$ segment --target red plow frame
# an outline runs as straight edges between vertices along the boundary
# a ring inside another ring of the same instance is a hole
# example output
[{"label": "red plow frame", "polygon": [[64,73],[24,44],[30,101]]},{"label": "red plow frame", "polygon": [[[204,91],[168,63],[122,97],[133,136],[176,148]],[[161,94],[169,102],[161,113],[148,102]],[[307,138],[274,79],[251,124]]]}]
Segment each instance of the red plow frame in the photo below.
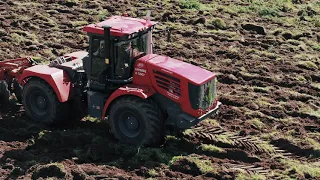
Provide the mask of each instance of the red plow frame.
[{"label": "red plow frame", "polygon": [[24,58],[12,59],[10,60],[0,61],[0,81],[3,80],[9,81],[9,82],[13,80],[11,79],[19,79],[24,69],[25,69],[34,65],[35,65],[35,61],[30,57],[26,57]]},{"label": "red plow frame", "polygon": [[36,65],[36,62],[30,57],[27,57],[23,58],[13,59],[2,61],[0,61],[0,104],[5,105],[8,103],[11,93],[15,93],[16,96],[19,102],[20,101],[21,103],[21,92],[22,88],[18,81],[20,77],[25,69],[30,67]]}]

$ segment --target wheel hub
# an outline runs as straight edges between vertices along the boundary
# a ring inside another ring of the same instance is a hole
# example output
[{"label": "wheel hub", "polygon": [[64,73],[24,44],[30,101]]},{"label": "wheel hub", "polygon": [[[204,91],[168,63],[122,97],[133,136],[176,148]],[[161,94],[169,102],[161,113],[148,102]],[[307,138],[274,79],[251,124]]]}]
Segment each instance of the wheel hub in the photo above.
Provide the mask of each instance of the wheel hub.
[{"label": "wheel hub", "polygon": [[138,120],[134,117],[131,116],[127,118],[126,121],[126,125],[129,130],[136,130],[137,129],[139,124]]},{"label": "wheel hub", "polygon": [[37,91],[33,92],[29,97],[29,101],[31,108],[33,112],[40,116],[42,116],[46,114],[47,107],[47,103],[46,98]]},{"label": "wheel hub", "polygon": [[140,127],[140,123],[139,119],[132,113],[130,112],[126,112],[122,114],[119,119],[119,124],[121,132],[126,136],[131,138],[136,136],[139,135],[140,131],[141,131]]},{"label": "wheel hub", "polygon": [[38,96],[36,99],[36,103],[39,108],[44,109],[45,109],[46,105],[46,102],[44,97],[42,96]]}]

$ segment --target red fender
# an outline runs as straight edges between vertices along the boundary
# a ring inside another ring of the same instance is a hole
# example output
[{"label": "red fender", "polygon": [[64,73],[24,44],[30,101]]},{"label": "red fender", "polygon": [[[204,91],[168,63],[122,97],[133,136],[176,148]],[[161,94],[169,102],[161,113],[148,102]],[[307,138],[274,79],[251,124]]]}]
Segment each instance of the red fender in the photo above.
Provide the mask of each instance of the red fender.
[{"label": "red fender", "polygon": [[24,85],[25,84],[24,80],[31,77],[37,77],[42,79],[48,83],[52,88],[56,94],[60,102],[65,102],[69,99],[71,87],[72,85],[71,81],[69,77],[65,71],[57,68],[46,66],[48,65],[38,65],[30,67],[24,70],[18,81],[20,85]]},{"label": "red fender", "polygon": [[146,99],[156,93],[155,89],[151,87],[147,86],[134,85],[130,84],[131,85],[126,85],[122,87],[121,87],[111,94],[104,106],[103,112],[102,115],[102,119],[106,118],[105,117],[105,114],[111,103],[119,97],[121,96],[130,95],[137,96],[143,99]]}]

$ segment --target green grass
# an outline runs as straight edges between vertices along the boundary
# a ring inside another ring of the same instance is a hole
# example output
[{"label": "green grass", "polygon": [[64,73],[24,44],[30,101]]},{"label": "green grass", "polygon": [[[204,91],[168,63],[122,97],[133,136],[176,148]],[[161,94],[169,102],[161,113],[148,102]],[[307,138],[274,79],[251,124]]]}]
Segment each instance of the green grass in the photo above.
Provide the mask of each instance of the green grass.
[{"label": "green grass", "polygon": [[88,116],[85,117],[85,119],[91,122],[101,122],[101,119],[99,118],[95,118],[88,115]]},{"label": "green grass", "polygon": [[204,151],[210,152],[221,153],[225,151],[223,149],[213,145],[209,144],[201,144],[200,147],[201,150]]},{"label": "green grass", "polygon": [[312,48],[313,49],[317,51],[320,51],[320,45],[313,45]]},{"label": "green grass", "polygon": [[212,25],[213,25],[219,28],[220,29],[226,29],[227,27],[227,26],[224,20],[220,18],[217,18],[212,21]]},{"label": "green grass", "polygon": [[235,180],[264,180],[268,179],[263,175],[259,174],[248,174],[244,172],[240,172],[242,173],[237,173],[235,177]]},{"label": "green grass", "polygon": [[267,142],[265,143],[259,143],[258,147],[259,146],[262,150],[263,148],[264,152],[271,153],[275,152],[275,151],[274,147],[269,144]]},{"label": "green grass", "polygon": [[199,169],[203,174],[210,172],[212,172],[214,170],[213,167],[212,162],[208,160],[204,160],[196,158],[190,158],[190,160],[194,162]]},{"label": "green grass", "polygon": [[311,138],[307,137],[306,140],[313,148],[315,150],[320,152],[320,143],[315,140]]},{"label": "green grass", "polygon": [[261,87],[255,86],[253,87],[252,87],[255,92],[259,92],[268,93],[268,92],[270,89],[270,87]]},{"label": "green grass", "polygon": [[174,156],[169,163],[169,167],[173,165],[175,162],[180,161],[183,159],[185,159],[192,163],[194,163],[202,174],[205,174],[209,172],[214,172],[214,170],[212,162],[209,160],[199,159],[198,157],[186,156]]},{"label": "green grass", "polygon": [[16,44],[20,44],[20,43],[25,41],[26,40],[25,37],[22,36],[16,33],[13,33],[10,35],[13,40]]},{"label": "green grass", "polygon": [[320,90],[320,83],[311,83],[311,86],[319,90]]},{"label": "green grass", "polygon": [[152,169],[148,170],[148,175],[152,177],[155,177],[159,175],[159,174],[155,169]]},{"label": "green grass", "polygon": [[197,0],[180,0],[179,3],[180,7],[187,9],[195,9],[199,10],[201,6],[201,3]]},{"label": "green grass", "polygon": [[99,21],[105,20],[109,15],[110,17],[110,13],[106,10],[100,10],[98,15],[97,16]]},{"label": "green grass", "polygon": [[172,158],[169,162],[168,166],[169,166],[173,165],[176,161],[182,160],[181,159],[185,157],[181,155],[180,156],[176,156],[172,157]]},{"label": "green grass", "polygon": [[316,27],[320,27],[320,23],[319,16],[318,18],[314,18],[312,21],[314,26]]},{"label": "green grass", "polygon": [[307,81],[305,77],[301,75],[296,75],[295,79],[298,81],[302,82],[306,82]]},{"label": "green grass", "polygon": [[258,129],[260,130],[264,128],[265,126],[266,125],[257,118],[255,118],[248,121],[248,123],[252,125]]},{"label": "green grass", "polygon": [[319,110],[315,110],[306,108],[307,109],[303,109],[303,113],[304,112],[307,114],[320,118],[320,108]]},{"label": "green grass", "polygon": [[185,135],[189,135],[193,133],[194,131],[191,129],[188,129],[184,130],[183,134]]},{"label": "green grass", "polygon": [[318,70],[319,68],[314,62],[310,61],[299,61],[298,64],[299,66],[309,69]]},{"label": "green grass", "polygon": [[213,119],[205,119],[204,122],[208,123],[216,127],[219,126],[219,122],[218,124],[217,120]]},{"label": "green grass", "polygon": [[320,169],[319,164],[317,167],[315,163],[312,163],[304,164],[300,162],[295,160],[283,159],[279,162],[284,165],[288,167],[286,171],[284,173],[288,174],[293,172],[300,175],[304,177],[306,174],[312,177],[313,178],[319,178],[320,176]]},{"label": "green grass", "polygon": [[221,135],[215,135],[216,140],[223,143],[229,144],[233,144],[234,143],[227,135],[223,135],[219,134]]},{"label": "green grass", "polygon": [[270,107],[273,105],[267,101],[269,101],[269,99],[265,97],[261,97],[257,99],[256,98],[255,103],[256,103],[261,107]]},{"label": "green grass", "polygon": [[89,24],[87,21],[72,21],[71,23],[73,27],[77,27],[82,26]]},{"label": "green grass", "polygon": [[258,14],[261,16],[273,16],[271,17],[279,16],[279,10],[277,8],[263,7],[262,8],[258,10]]}]

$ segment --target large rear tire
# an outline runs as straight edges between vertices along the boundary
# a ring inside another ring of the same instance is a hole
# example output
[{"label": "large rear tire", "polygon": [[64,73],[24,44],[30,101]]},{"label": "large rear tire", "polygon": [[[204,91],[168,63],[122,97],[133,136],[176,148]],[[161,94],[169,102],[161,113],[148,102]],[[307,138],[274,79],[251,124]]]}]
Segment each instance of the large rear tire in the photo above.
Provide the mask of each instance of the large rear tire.
[{"label": "large rear tire", "polygon": [[111,107],[109,115],[109,119],[111,130],[114,135],[120,142],[128,144],[139,145],[155,145],[159,143],[163,140],[164,136],[164,125],[161,111],[155,103],[149,100],[142,99],[137,97],[127,96],[129,97],[124,97],[116,101]]},{"label": "large rear tire", "polygon": [[22,95],[24,108],[27,115],[31,120],[47,125],[54,125],[65,120],[68,116],[68,106],[64,103],[59,102],[58,98],[53,90],[45,81],[38,79],[32,79],[27,82],[28,83],[24,86]]}]

